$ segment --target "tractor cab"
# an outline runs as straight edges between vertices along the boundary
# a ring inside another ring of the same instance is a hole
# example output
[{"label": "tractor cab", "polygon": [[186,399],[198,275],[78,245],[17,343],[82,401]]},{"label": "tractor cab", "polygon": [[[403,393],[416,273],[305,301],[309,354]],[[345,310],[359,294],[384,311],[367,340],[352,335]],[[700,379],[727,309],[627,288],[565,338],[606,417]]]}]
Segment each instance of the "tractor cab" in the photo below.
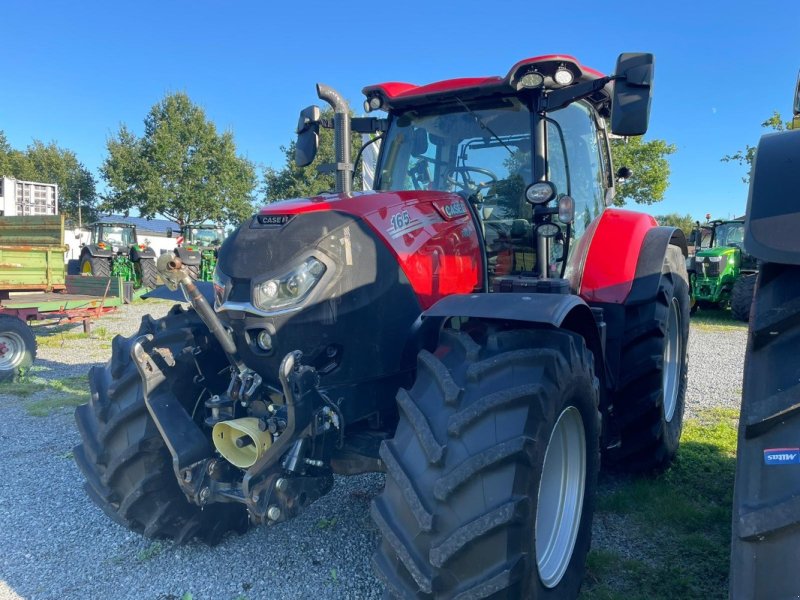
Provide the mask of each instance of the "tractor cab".
[{"label": "tractor cab", "polygon": [[127,252],[129,248],[137,243],[136,226],[124,223],[115,223],[99,222],[91,225],[90,244],[103,248],[111,248],[115,253],[122,252]]},{"label": "tractor cab", "polygon": [[195,246],[199,248],[217,248],[221,245],[225,238],[225,232],[223,228],[213,224],[203,224],[184,227],[181,234],[183,238],[182,244],[186,246]]}]

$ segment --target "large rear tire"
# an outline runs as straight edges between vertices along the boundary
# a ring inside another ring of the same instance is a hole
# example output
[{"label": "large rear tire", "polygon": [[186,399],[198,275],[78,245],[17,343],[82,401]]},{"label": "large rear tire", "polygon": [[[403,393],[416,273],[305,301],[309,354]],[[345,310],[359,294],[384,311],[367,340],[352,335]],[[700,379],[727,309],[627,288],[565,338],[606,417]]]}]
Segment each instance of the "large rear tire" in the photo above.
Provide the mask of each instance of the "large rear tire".
[{"label": "large rear tire", "polygon": [[590,540],[599,453],[598,383],[593,371],[593,357],[579,336],[561,330],[518,330],[484,335],[480,344],[463,331],[444,330],[436,353],[420,352],[415,386],[398,392],[400,419],[394,439],[383,443],[380,453],[387,469],[386,487],[372,505],[373,518],[384,537],[373,561],[390,594],[400,597],[463,598],[575,598],[581,585]]},{"label": "large rear tire", "polygon": [[[227,531],[246,531],[248,521],[244,506],[239,504],[212,504],[202,508],[188,502],[176,481],[171,456],[145,404],[140,376],[130,356],[131,346],[139,336],[151,335],[154,339],[146,345],[156,347],[173,358],[176,364],[169,369],[169,377],[158,387],[169,386],[169,393],[191,411],[205,389],[194,380],[199,371],[194,364],[220,363],[214,360],[215,347],[208,341],[205,327],[195,313],[175,307],[164,319],[154,320],[145,315],[138,333],[128,338],[118,336],[113,340],[112,359],[105,367],[93,367],[90,372],[91,397],[89,403],[78,407],[74,413],[82,441],[73,451],[76,462],[86,478],[85,488],[89,496],[105,513],[122,526],[151,538],[173,539],[180,543],[197,537],[210,544],[218,542]],[[190,347],[204,348],[198,355],[183,351]],[[216,366],[203,372],[214,379]]]},{"label": "large rear tire", "polygon": [[730,581],[730,599],[737,600],[756,598],[796,598],[800,590],[800,570],[798,566],[800,543],[800,409],[798,403],[800,392],[800,267],[765,262],[760,266],[745,359],[742,403],[739,425],[733,505]]},{"label": "large rear tire", "polygon": [[676,454],[681,434],[688,374],[689,290],[685,261],[679,247],[668,246],[657,294],[652,301],[626,307],[626,319],[622,350],[619,387],[613,398],[612,430],[616,429],[620,436],[619,443],[605,450],[604,462],[617,469],[633,472],[661,471],[670,465]]},{"label": "large rear tire", "polygon": [[34,333],[26,323],[18,318],[6,315],[0,315],[0,381],[12,381],[18,378],[20,372],[30,368],[36,358],[37,344]]},{"label": "large rear tire", "polygon": [[141,258],[139,262],[142,279],[142,286],[151,289],[155,289],[158,285],[158,272],[155,259]]},{"label": "large rear tire", "polygon": [[732,293],[731,302],[731,306],[732,316],[739,321],[748,322],[754,294],[756,281],[756,274],[749,274],[741,277],[735,282]]},{"label": "large rear tire", "polygon": [[95,257],[87,252],[81,257],[80,264],[80,273],[84,275],[89,275],[97,277],[111,277],[111,260],[107,257]]}]

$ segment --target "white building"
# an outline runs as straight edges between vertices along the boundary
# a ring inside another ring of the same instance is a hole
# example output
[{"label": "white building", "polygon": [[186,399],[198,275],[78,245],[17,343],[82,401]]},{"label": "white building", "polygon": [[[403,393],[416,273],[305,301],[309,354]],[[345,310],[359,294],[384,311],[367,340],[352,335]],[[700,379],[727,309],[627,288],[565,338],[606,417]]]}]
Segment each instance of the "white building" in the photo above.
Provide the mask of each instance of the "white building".
[{"label": "white building", "polygon": [[0,177],[0,216],[58,215],[58,185],[54,184],[23,181],[8,177]]}]

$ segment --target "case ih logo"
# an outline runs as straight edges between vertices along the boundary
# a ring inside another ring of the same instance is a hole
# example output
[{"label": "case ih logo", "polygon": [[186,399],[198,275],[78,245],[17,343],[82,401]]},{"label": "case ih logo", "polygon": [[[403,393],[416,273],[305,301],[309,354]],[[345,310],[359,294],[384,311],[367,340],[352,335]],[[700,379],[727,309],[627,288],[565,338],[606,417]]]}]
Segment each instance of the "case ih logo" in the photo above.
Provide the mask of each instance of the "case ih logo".
[{"label": "case ih logo", "polygon": [[446,215],[451,218],[464,215],[468,212],[463,202],[459,201],[450,203],[444,206],[443,209]]},{"label": "case ih logo", "polygon": [[764,449],[764,461],[766,465],[800,464],[800,448],[779,448],[775,449]]},{"label": "case ih logo", "polygon": [[268,227],[279,227],[285,225],[291,219],[293,215],[279,214],[269,214],[265,215],[258,215],[256,220],[259,226]]}]

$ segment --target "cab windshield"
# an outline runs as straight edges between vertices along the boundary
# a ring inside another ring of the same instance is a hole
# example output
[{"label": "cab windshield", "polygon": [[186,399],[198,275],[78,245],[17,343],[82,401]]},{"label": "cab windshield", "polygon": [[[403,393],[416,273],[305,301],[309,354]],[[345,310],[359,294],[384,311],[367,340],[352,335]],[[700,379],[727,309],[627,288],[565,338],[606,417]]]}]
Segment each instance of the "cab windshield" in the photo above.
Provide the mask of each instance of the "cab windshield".
[{"label": "cab windshield", "polygon": [[129,246],[135,243],[133,232],[133,228],[129,227],[115,226],[107,226],[105,225],[100,227],[99,240],[113,246]]},{"label": "cab windshield", "polygon": [[725,223],[717,226],[715,230],[713,247],[742,246],[744,235],[744,223],[740,222],[733,222],[731,223]]},{"label": "cab windshield", "polygon": [[187,242],[199,246],[217,246],[221,245],[224,238],[223,231],[222,229],[199,228],[193,228],[188,230]]}]

